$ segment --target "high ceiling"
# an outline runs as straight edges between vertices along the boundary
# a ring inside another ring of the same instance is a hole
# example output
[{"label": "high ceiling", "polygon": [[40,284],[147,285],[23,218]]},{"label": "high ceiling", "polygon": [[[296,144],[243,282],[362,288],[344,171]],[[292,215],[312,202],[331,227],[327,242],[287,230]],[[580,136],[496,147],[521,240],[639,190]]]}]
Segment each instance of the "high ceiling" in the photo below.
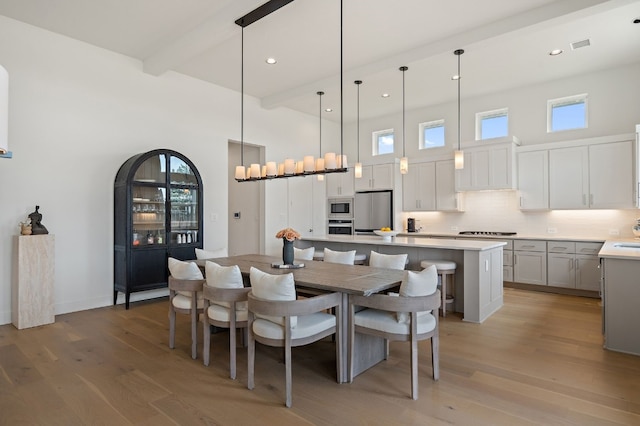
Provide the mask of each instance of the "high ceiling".
[{"label": "high ceiling", "polygon": [[[355,79],[361,79],[361,119],[395,113],[401,109],[402,76],[398,66],[406,65],[406,106],[408,110],[455,100],[458,86],[450,78],[457,70],[457,58],[452,52],[460,47],[466,51],[461,57],[463,98],[633,63],[640,61],[640,25],[632,22],[640,17],[640,0],[343,0],[343,69],[345,122],[355,119]],[[259,0],[0,0],[0,14],[113,51],[142,60],[146,73],[154,75],[174,71],[240,91],[241,29],[234,21],[266,1]],[[324,90],[323,107],[332,107],[334,112],[322,116],[338,121],[340,116],[340,0],[297,0],[244,29],[244,93],[260,98],[264,108],[286,107],[316,115],[318,111],[318,90]],[[569,43],[590,40],[590,46],[572,50]],[[549,56],[551,49],[564,49],[563,55]],[[267,65],[266,57],[276,57],[277,65]],[[381,93],[389,93],[390,97],[382,98]]]}]

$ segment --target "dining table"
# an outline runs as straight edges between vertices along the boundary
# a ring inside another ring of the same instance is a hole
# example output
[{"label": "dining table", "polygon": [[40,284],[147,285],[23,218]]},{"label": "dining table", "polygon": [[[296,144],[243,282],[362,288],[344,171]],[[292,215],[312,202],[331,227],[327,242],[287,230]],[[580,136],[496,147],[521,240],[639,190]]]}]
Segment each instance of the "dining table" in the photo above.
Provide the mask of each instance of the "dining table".
[{"label": "dining table", "polygon": [[[340,320],[339,326],[342,348],[347,348],[349,316],[348,302],[350,294],[367,296],[396,288],[400,285],[405,275],[405,271],[359,265],[351,265],[330,263],[321,261],[305,260],[302,267],[294,268],[281,268],[273,265],[281,265],[283,260],[279,257],[257,254],[246,254],[229,257],[193,260],[204,271],[207,260],[222,266],[230,266],[237,265],[241,272],[246,286],[250,286],[249,277],[250,268],[253,267],[270,274],[279,275],[293,273],[297,293],[307,295],[320,294],[330,292],[341,293]],[[354,347],[354,377],[385,359],[386,354],[386,347],[384,339],[374,336],[363,335],[356,333]],[[339,368],[349,366],[346,349],[337,360],[337,370],[341,372],[338,381],[343,383],[352,381],[347,368]]]}]

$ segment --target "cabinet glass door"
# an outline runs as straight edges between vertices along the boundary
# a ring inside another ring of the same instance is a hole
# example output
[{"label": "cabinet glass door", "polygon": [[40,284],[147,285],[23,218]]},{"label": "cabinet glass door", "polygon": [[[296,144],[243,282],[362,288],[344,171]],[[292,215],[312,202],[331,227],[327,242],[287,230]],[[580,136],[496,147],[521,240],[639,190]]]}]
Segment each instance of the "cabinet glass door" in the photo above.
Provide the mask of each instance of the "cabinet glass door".
[{"label": "cabinet glass door", "polygon": [[134,246],[143,246],[159,244],[166,244],[165,210],[166,188],[151,184],[134,184],[132,187],[133,200],[132,201],[132,223],[133,221],[131,241]]},{"label": "cabinet glass door", "polygon": [[149,158],[142,163],[137,170],[134,177],[134,181],[138,182],[155,183],[165,184],[166,178],[166,162],[164,153]]},{"label": "cabinet glass door", "polygon": [[193,171],[186,162],[179,158],[171,155],[170,160],[170,184],[189,185],[197,185],[197,180],[195,175]]},{"label": "cabinet glass door", "polygon": [[199,226],[198,219],[198,193],[197,189],[172,187],[170,191],[171,211],[171,244],[183,244],[196,243],[201,236],[198,233]]}]

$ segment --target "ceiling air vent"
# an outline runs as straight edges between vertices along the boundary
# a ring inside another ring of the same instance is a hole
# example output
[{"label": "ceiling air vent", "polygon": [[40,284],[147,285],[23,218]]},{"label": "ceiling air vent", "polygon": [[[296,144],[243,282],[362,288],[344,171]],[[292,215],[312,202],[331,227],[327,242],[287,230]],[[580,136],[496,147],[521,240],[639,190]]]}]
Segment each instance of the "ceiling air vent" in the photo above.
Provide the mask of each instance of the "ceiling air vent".
[{"label": "ceiling air vent", "polygon": [[590,46],[590,40],[588,39],[570,43],[571,49],[574,50],[585,47]]}]

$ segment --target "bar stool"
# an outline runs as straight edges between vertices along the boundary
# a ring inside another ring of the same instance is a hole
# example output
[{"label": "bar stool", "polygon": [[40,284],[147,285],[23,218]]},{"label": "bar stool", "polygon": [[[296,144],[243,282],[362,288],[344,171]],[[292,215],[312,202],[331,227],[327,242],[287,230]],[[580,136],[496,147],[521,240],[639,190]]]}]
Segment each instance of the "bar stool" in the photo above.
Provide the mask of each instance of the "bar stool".
[{"label": "bar stool", "polygon": [[[441,287],[441,295],[442,299],[441,308],[442,316],[446,317],[446,308],[447,304],[452,304],[455,300],[454,296],[455,292],[455,280],[456,262],[445,260],[433,260],[424,260],[420,262],[420,265],[423,269],[435,264]],[[447,287],[449,286],[450,295],[448,294]],[[450,277],[450,283],[448,283],[449,279],[446,277]]]}]

